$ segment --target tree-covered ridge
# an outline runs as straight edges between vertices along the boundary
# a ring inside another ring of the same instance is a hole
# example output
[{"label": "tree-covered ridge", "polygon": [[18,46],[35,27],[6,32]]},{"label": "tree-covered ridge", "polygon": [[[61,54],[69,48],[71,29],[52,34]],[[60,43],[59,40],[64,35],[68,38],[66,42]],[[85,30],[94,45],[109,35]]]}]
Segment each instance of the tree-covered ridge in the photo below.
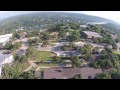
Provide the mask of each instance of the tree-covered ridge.
[{"label": "tree-covered ridge", "polygon": [[60,23],[65,23],[72,22],[80,24],[83,24],[89,22],[113,22],[113,21],[98,17],[94,16],[87,15],[81,14],[71,13],[55,12],[49,13],[51,12],[45,12],[47,13],[43,12],[45,13],[39,13],[29,14],[16,16],[5,19],[0,21],[0,28],[1,34],[8,33],[9,33],[16,30],[17,29],[21,29],[21,27],[26,30],[37,30],[41,28],[46,28],[50,26],[50,25],[54,25]]},{"label": "tree-covered ridge", "polygon": [[118,34],[120,34],[120,25],[119,24],[107,23],[109,24],[102,25],[106,30],[117,33]]}]

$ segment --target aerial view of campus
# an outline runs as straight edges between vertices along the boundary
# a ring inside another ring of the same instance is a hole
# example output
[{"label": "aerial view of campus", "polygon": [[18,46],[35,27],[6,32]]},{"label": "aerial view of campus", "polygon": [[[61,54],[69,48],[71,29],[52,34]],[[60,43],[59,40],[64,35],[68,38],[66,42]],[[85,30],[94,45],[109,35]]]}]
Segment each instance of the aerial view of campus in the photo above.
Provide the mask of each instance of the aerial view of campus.
[{"label": "aerial view of campus", "polygon": [[0,11],[0,79],[120,79],[120,11],[63,11]]}]

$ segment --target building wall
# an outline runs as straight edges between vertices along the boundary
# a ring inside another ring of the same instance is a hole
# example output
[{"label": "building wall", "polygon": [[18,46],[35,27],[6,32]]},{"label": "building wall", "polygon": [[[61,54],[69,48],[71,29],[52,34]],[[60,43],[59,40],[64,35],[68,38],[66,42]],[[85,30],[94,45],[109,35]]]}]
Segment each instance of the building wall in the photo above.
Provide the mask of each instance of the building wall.
[{"label": "building wall", "polygon": [[13,62],[14,60],[14,59],[12,55],[10,57],[5,59],[2,64],[3,65],[8,63],[8,64]]},{"label": "building wall", "polygon": [[88,34],[87,36],[83,31],[81,34],[82,37],[87,38],[88,38]]},{"label": "building wall", "polygon": [[0,43],[4,44],[2,45],[4,46],[8,41],[9,43],[9,41],[12,36],[12,34],[8,34],[4,35],[1,35],[0,38]]},{"label": "building wall", "polygon": [[2,73],[2,67],[0,65],[0,77]]},{"label": "building wall", "polygon": [[2,72],[2,67],[4,64],[8,64],[13,62],[14,60],[13,56],[11,55],[10,57],[5,59],[2,63],[2,65],[0,65],[0,77]]},{"label": "building wall", "polygon": [[93,36],[87,35],[87,38],[92,39],[92,37],[95,37]]}]

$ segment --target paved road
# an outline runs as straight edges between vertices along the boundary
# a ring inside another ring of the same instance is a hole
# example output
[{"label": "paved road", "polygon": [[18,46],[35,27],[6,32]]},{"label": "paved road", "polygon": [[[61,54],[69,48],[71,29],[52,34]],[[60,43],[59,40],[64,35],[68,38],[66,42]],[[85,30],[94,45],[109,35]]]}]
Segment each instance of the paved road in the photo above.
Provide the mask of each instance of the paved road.
[{"label": "paved road", "polygon": [[63,51],[61,50],[61,46],[65,45],[69,45],[69,42],[64,42],[60,43],[57,43],[52,49],[52,51],[56,53],[58,57],[59,56],[65,56],[63,55],[68,56],[75,55],[79,55],[81,54],[77,51]]},{"label": "paved road", "polygon": [[14,41],[13,43],[19,42],[22,41],[23,42],[22,47],[15,51],[14,53],[16,53],[20,50],[22,49],[25,50],[28,48],[28,44],[27,40],[30,39],[35,38],[33,37],[31,38],[27,38],[19,40]]},{"label": "paved road", "polygon": [[29,61],[30,66],[22,72],[27,72],[31,70],[33,68],[37,67],[37,66],[33,61]]},{"label": "paved road", "polygon": [[28,47],[26,43],[27,42],[23,43],[21,48],[20,48],[14,52],[13,53],[13,54],[19,52],[22,48],[22,50],[26,50]]},{"label": "paved road", "polygon": [[41,45],[38,46],[38,51],[51,51],[53,47],[41,47]]},{"label": "paved road", "polygon": [[42,43],[40,43],[40,45],[38,47],[38,51],[63,51],[59,48],[64,45],[69,44],[68,42],[65,42],[61,43],[51,43],[56,45],[49,47],[41,47]]},{"label": "paved road", "polygon": [[36,37],[29,37],[31,38],[19,39],[17,40],[12,43],[23,41],[21,42],[27,42],[28,39],[34,39]]}]

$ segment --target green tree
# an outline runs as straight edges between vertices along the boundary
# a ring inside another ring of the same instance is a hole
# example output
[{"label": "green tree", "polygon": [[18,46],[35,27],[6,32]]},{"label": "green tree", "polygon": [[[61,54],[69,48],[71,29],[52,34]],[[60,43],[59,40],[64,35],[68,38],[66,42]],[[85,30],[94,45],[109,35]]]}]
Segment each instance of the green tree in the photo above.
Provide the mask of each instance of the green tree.
[{"label": "green tree", "polygon": [[79,41],[80,37],[80,35],[79,31],[72,31],[70,36],[68,36],[70,42]]},{"label": "green tree", "polygon": [[28,71],[30,72],[25,72],[21,74],[18,78],[19,79],[39,79],[35,76],[34,71]]},{"label": "green tree", "polygon": [[33,36],[39,36],[40,32],[41,31],[36,30],[32,32]]},{"label": "green tree", "polygon": [[63,31],[60,31],[58,35],[59,38],[65,37],[66,35],[67,34]]},{"label": "green tree", "polygon": [[95,38],[94,41],[94,43],[98,43],[99,42],[98,38]]},{"label": "green tree", "polygon": [[61,60],[61,58],[57,56],[55,56],[54,59],[56,62],[60,62]]},{"label": "green tree", "polygon": [[81,47],[79,50],[80,53],[83,54],[84,54],[85,49],[83,48],[85,47]]},{"label": "green tree", "polygon": [[28,39],[27,41],[30,47],[31,45],[32,47],[33,41],[32,39]]},{"label": "green tree", "polygon": [[88,52],[84,54],[84,59],[87,60],[91,58],[92,56],[90,52]]},{"label": "green tree", "polygon": [[33,38],[33,44],[38,45],[40,41],[40,39],[39,38],[35,38],[34,40]]},{"label": "green tree", "polygon": [[96,47],[92,49],[93,54],[97,54],[99,49],[99,47]]},{"label": "green tree", "polygon": [[45,41],[50,39],[51,37],[49,33],[44,33],[42,37],[42,41],[43,39]]},{"label": "green tree", "polygon": [[97,74],[95,77],[95,79],[111,79],[111,75],[107,73],[100,73],[102,74]]},{"label": "green tree", "polygon": [[76,74],[78,75],[74,75],[73,78],[74,79],[82,79],[82,78],[81,74]]},{"label": "green tree", "polygon": [[99,62],[95,61],[97,62],[91,62],[90,61],[89,66],[95,68],[96,69],[100,68],[100,66]]},{"label": "green tree", "polygon": [[69,48],[72,50],[77,50],[77,46],[72,42],[69,43]]},{"label": "green tree", "polygon": [[113,49],[117,50],[117,46],[114,42],[114,44],[112,44]]},{"label": "green tree", "polygon": [[34,48],[30,46],[26,51],[26,53],[27,57],[31,59],[36,60],[36,58],[37,52],[35,48],[34,50]]},{"label": "green tree", "polygon": [[70,28],[76,30],[80,29],[80,25],[76,23],[69,23]]},{"label": "green tree", "polygon": [[117,37],[115,40],[116,43],[119,43],[120,41],[119,37],[118,39]]},{"label": "green tree", "polygon": [[108,72],[111,76],[112,79],[120,79],[120,70],[118,69],[114,69]]},{"label": "green tree", "polygon": [[80,61],[78,56],[73,56],[71,57],[72,67],[81,67],[82,65]]},{"label": "green tree", "polygon": [[24,68],[25,68],[26,65],[17,61],[18,62],[13,62],[15,63],[11,66],[7,64],[3,67],[3,71],[2,76],[3,79],[18,79],[21,74],[22,73]]},{"label": "green tree", "polygon": [[43,42],[42,46],[49,45],[51,45],[50,41],[47,40]]},{"label": "green tree", "polygon": [[61,48],[61,50],[66,51],[67,50],[67,46],[65,45],[64,44]]},{"label": "green tree", "polygon": [[12,47],[12,43],[11,42],[7,42],[5,46],[4,45],[4,49],[11,50]]},{"label": "green tree", "polygon": [[21,46],[22,48],[22,42],[17,42],[14,44],[12,44],[12,49],[13,51],[19,49]]},{"label": "green tree", "polygon": [[29,58],[25,55],[21,57],[20,60],[21,63],[25,63],[28,59]]},{"label": "green tree", "polygon": [[23,72],[23,70],[25,66],[25,64],[23,67],[23,64],[19,62],[15,62],[12,66],[6,65],[3,67],[3,71],[2,76],[3,79],[37,79],[37,77],[35,77],[35,75],[33,71],[31,71],[27,73]]}]

